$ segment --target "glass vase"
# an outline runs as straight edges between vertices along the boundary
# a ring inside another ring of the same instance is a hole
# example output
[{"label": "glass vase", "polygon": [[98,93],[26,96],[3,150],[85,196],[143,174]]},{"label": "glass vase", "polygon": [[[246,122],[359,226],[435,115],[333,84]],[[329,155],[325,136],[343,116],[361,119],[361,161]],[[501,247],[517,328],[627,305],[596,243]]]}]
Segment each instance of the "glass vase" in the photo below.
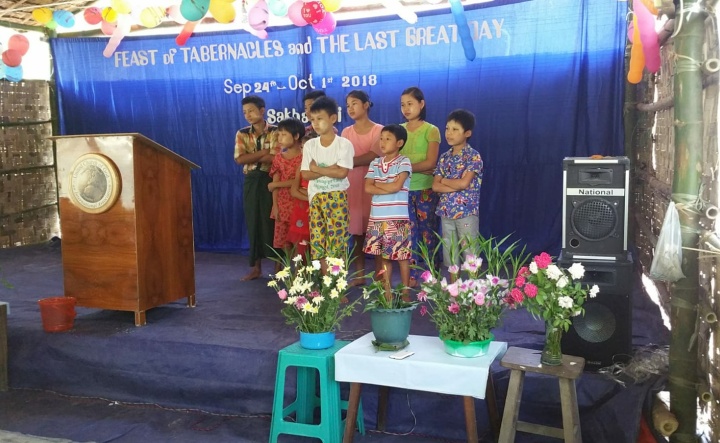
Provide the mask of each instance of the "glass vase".
[{"label": "glass vase", "polygon": [[562,365],[562,353],[561,349],[562,329],[558,327],[555,327],[550,324],[546,323],[545,340],[544,347],[541,354],[541,362],[543,365],[554,366]]}]

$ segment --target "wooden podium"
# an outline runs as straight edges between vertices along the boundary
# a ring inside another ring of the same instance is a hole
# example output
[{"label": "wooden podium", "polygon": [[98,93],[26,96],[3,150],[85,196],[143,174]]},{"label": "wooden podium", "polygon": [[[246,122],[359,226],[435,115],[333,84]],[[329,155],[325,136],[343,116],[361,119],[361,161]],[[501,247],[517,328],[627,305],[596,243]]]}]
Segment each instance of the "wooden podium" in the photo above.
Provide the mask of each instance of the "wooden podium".
[{"label": "wooden podium", "polygon": [[148,309],[186,297],[188,306],[195,307],[194,241],[193,236],[190,171],[198,166],[140,134],[104,134],[53,137],[57,147],[57,166],[65,296],[76,297],[78,306],[135,312],[135,326],[144,326]]}]

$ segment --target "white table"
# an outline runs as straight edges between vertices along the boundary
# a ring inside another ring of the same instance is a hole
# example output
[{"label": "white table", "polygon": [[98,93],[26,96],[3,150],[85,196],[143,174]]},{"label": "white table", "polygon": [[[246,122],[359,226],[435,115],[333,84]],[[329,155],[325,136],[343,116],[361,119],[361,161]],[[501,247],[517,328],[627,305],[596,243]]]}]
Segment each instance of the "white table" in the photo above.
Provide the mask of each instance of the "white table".
[{"label": "white table", "polygon": [[[474,404],[474,398],[486,399],[492,428],[496,435],[499,428],[499,421],[492,379],[489,375],[489,367],[495,359],[503,356],[507,348],[507,342],[491,342],[488,352],[485,356],[473,358],[459,358],[446,354],[441,340],[437,337],[409,335],[409,344],[405,349],[416,353],[402,360],[396,360],[388,357],[395,352],[376,351],[372,344],[374,337],[370,332],[346,346],[335,354],[335,380],[345,382],[350,382],[351,386],[344,438],[345,443],[352,442],[361,388],[363,384],[370,384],[462,396],[464,401],[468,442],[477,442],[478,438]],[[384,427],[384,415],[387,397],[387,390],[380,395],[378,409],[378,428]],[[444,378],[441,374],[449,375]]]}]

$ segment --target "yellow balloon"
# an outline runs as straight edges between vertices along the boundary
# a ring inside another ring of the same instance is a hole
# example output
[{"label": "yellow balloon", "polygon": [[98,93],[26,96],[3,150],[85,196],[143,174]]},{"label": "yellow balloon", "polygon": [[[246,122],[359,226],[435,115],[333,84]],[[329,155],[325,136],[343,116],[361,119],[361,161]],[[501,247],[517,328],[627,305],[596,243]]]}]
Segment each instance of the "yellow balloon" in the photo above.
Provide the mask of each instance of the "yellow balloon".
[{"label": "yellow balloon", "polygon": [[131,12],[131,8],[129,4],[124,0],[111,0],[111,7],[120,14],[128,14]]},{"label": "yellow balloon", "polygon": [[322,0],[321,2],[325,8],[326,12],[333,12],[337,11],[340,7],[341,3],[341,0]]},{"label": "yellow balloon", "polygon": [[32,11],[32,17],[39,23],[44,25],[50,22],[53,18],[53,11],[48,8],[39,8]]},{"label": "yellow balloon", "polygon": [[236,17],[236,11],[231,3],[215,0],[211,0],[210,4],[209,9],[210,14],[215,18],[218,23],[222,23],[224,24],[233,22]]},{"label": "yellow balloon", "polygon": [[107,7],[102,10],[102,16],[103,20],[109,23],[113,23],[117,21],[118,14],[117,13],[114,9],[110,7]]},{"label": "yellow balloon", "polygon": [[144,26],[148,28],[153,28],[159,25],[165,17],[166,13],[164,8],[160,7],[147,7],[141,11],[139,18],[140,23]]}]

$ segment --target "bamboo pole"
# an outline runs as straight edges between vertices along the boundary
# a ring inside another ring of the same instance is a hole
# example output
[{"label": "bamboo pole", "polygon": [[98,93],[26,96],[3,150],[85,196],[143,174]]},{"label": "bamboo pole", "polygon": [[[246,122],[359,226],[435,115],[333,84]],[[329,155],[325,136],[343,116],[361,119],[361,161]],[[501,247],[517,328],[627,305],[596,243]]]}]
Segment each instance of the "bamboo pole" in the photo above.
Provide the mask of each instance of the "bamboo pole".
[{"label": "bamboo pole", "polygon": [[669,375],[670,411],[677,417],[679,424],[677,431],[670,436],[670,443],[683,443],[696,442],[697,402],[697,345],[699,269],[697,248],[699,239],[699,213],[691,204],[697,199],[701,182],[703,138],[703,101],[702,78],[703,44],[705,36],[705,13],[702,0],[685,0],[683,9],[676,14],[676,24],[677,34],[674,40],[675,58],[674,97],[675,150],[672,200],[678,205],[683,247],[690,248],[683,251],[682,271],[686,277],[674,283],[671,289],[671,339],[669,355]]}]

